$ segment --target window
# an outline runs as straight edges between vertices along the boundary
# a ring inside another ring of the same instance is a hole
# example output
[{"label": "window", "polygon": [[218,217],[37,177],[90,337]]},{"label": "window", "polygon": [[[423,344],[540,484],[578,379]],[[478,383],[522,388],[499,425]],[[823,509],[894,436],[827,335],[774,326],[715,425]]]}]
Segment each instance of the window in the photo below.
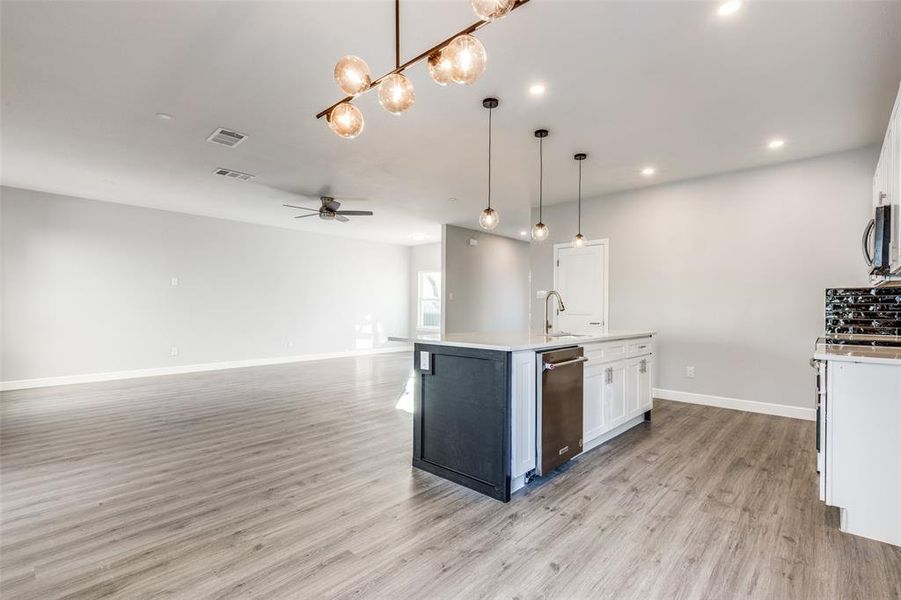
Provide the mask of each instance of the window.
[{"label": "window", "polygon": [[441,272],[420,271],[418,275],[418,313],[417,328],[424,330],[439,330],[441,318]]}]

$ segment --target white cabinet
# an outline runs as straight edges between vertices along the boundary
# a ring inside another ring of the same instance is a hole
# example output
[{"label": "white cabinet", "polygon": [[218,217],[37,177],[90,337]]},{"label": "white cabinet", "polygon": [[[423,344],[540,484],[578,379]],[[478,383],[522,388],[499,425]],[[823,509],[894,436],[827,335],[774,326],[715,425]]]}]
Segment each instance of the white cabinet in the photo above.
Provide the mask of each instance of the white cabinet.
[{"label": "white cabinet", "polygon": [[878,159],[872,187],[872,201],[873,207],[888,205],[892,206],[892,227],[890,257],[890,269],[893,274],[901,274],[901,87],[892,112]]},{"label": "white cabinet", "polygon": [[602,395],[602,405],[604,409],[604,417],[607,428],[613,428],[627,420],[626,381],[626,369],[627,363],[623,360],[606,365],[604,383]]},{"label": "white cabinet", "polygon": [[627,362],[626,403],[627,416],[631,418],[650,409],[651,400],[650,379],[650,355],[631,359]]},{"label": "white cabinet", "polygon": [[594,362],[589,359],[584,368],[583,393],[583,441],[593,439],[604,433],[606,424],[604,407],[603,403],[606,372],[604,365]]},{"label": "white cabinet", "polygon": [[840,508],[840,527],[842,531],[901,546],[901,401],[901,364],[858,363],[840,360],[829,360],[826,370],[825,461],[820,475],[825,487],[825,503]]},{"label": "white cabinet", "polygon": [[586,450],[596,446],[617,433],[605,435],[643,415],[652,408],[652,391],[654,356],[654,337],[585,345],[584,351],[589,360],[585,365],[583,388],[583,428],[584,446]]},{"label": "white cabinet", "polygon": [[512,372],[511,387],[512,409],[511,437],[512,445],[511,451],[512,457],[511,474],[514,478],[521,476],[536,466],[536,373],[537,363],[535,351],[521,351],[512,353]]}]

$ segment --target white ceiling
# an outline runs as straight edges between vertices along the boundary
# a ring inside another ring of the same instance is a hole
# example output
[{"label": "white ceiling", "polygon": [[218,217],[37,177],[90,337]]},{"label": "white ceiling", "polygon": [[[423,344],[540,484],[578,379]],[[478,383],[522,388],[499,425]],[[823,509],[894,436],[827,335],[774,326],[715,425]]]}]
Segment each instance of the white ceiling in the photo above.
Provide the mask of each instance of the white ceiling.
[{"label": "white ceiling", "polygon": [[[473,226],[485,199],[486,114],[480,99],[493,94],[502,100],[494,119],[494,194],[504,234],[515,236],[529,225],[528,207],[537,203],[537,146],[531,131],[540,126],[551,129],[545,144],[545,199],[549,202],[571,201],[576,195],[576,151],[588,152],[582,193],[586,196],[822,154],[879,141],[901,76],[901,2],[748,2],[729,19],[716,16],[716,2],[574,2],[535,0],[479,33],[489,55],[488,71],[474,86],[441,88],[431,82],[422,64],[409,71],[418,98],[411,112],[397,118],[381,109],[373,92],[357,100],[367,122],[358,139],[341,140],[313,115],[340,97],[332,78],[332,66],[343,53],[363,56],[377,76],[393,67],[393,2],[2,2],[2,184],[217,217],[403,243],[419,232],[438,240],[440,222]],[[403,56],[410,57],[475,20],[467,1],[422,2],[402,1]],[[308,219],[294,221],[281,203],[298,199],[282,189],[315,196],[324,191],[367,200],[345,203],[345,209],[374,209],[376,216],[344,224]],[[219,125],[249,134],[243,145],[229,150],[204,140]],[[258,175],[253,183],[219,179],[210,172],[220,166]],[[545,82],[547,94],[538,100],[527,93],[530,83]],[[766,142],[777,135],[788,142],[779,152],[766,149]],[[657,166],[657,176],[645,179],[638,171],[645,165]],[[176,116],[171,122],[154,117],[158,111]]]}]

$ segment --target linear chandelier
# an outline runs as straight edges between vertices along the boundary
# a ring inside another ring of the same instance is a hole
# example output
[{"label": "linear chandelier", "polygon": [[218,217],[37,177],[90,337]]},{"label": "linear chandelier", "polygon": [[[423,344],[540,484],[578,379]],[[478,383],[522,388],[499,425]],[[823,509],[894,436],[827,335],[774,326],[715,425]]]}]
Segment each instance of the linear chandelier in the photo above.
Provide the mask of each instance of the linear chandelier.
[{"label": "linear chandelier", "polygon": [[412,82],[403,74],[406,69],[427,58],[430,77],[442,87],[450,83],[472,84],[481,76],[487,66],[487,55],[483,45],[473,34],[484,26],[505,16],[530,0],[470,0],[471,6],[480,20],[402,64],[400,60],[400,0],[395,0],[395,69],[372,81],[369,67],[363,59],[352,55],[345,56],[336,63],[334,74],[339,87],[347,96],[317,114],[316,119],[326,116],[329,127],[336,135],[347,139],[354,138],[362,132],[364,125],[363,113],[351,102],[354,98],[378,86],[379,103],[392,114],[400,114],[409,109],[415,101],[415,94]]}]

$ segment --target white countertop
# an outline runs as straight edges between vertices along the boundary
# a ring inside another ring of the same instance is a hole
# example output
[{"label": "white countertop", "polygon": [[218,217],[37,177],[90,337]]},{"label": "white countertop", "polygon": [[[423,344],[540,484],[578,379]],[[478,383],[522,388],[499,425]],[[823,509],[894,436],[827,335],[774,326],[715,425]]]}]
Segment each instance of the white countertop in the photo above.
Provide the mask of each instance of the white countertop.
[{"label": "white countertop", "polygon": [[388,337],[392,341],[398,341],[502,351],[514,351],[547,349],[592,343],[652,336],[656,332],[637,330],[623,330],[572,337],[560,337],[548,336],[538,332],[507,332],[501,333],[479,332],[439,335],[431,334],[406,337]]},{"label": "white countertop", "polygon": [[829,361],[839,361],[869,363],[901,365],[901,347],[874,347],[868,348],[829,344],[817,345],[817,349],[813,359]]},{"label": "white countertop", "polygon": [[[901,336],[879,336],[865,335],[834,334],[818,339],[815,350],[814,359],[828,361],[838,361],[901,365]],[[890,346],[873,346],[868,343],[876,340],[894,344]],[[844,341],[844,343],[829,343],[831,337]]]}]

